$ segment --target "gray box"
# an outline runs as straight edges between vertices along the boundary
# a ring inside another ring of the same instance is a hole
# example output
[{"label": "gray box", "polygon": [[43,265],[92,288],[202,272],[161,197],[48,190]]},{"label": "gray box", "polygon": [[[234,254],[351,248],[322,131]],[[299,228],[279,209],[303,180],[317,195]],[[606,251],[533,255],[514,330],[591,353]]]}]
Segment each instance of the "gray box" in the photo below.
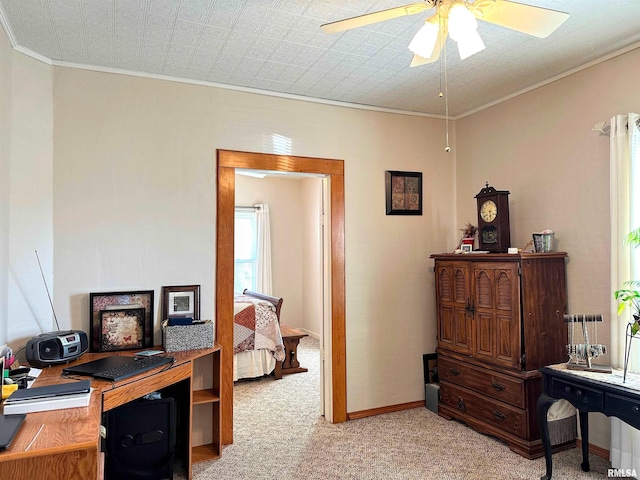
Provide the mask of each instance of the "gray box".
[{"label": "gray box", "polygon": [[425,386],[425,398],[426,408],[436,413],[438,412],[438,406],[440,390],[439,384],[431,383],[426,383]]},{"label": "gray box", "polygon": [[162,342],[164,350],[168,352],[208,348],[214,347],[214,323],[210,320],[205,320],[195,324],[189,325],[177,325],[169,326],[166,319],[162,324]]}]

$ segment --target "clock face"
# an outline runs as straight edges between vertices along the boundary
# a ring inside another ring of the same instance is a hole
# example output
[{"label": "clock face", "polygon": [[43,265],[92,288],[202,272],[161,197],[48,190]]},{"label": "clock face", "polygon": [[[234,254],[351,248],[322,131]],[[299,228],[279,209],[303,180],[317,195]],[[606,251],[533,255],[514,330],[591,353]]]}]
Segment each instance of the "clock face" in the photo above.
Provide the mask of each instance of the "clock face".
[{"label": "clock face", "polygon": [[480,211],[480,215],[482,219],[486,222],[490,223],[496,218],[497,214],[497,207],[493,200],[486,200],[482,205]]}]

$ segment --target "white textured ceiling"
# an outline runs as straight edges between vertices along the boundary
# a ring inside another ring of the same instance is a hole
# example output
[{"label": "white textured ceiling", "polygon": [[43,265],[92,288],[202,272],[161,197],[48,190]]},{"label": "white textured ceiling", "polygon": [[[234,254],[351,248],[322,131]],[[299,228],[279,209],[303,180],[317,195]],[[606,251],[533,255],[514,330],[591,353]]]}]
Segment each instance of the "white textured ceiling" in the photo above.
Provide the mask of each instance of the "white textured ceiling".
[{"label": "white textured ceiling", "polygon": [[446,58],[449,116],[459,116],[631,46],[640,47],[640,0],[520,0],[524,3],[570,13],[570,18],[545,40],[480,21],[478,30],[486,45],[485,50],[461,62],[454,43],[448,39],[443,62],[408,68],[412,55],[406,47],[424,21],[434,10],[332,35],[321,32],[320,24],[410,3],[400,0],[0,0],[0,19],[13,45],[17,50],[59,65],[84,66],[206,82],[341,102],[437,115],[445,115],[445,101],[437,95],[444,87],[443,65]]}]

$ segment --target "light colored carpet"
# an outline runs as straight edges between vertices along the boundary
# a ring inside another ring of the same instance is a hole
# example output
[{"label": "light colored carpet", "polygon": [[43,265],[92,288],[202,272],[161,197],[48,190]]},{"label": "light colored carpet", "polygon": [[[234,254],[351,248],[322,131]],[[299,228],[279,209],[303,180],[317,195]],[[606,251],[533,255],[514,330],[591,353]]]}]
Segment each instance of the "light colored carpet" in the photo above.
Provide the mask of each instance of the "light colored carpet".
[{"label": "light colored carpet", "polygon": [[[528,460],[510,451],[505,444],[491,437],[480,434],[456,421],[447,421],[424,407],[335,424],[328,423],[319,414],[319,364],[318,341],[308,337],[302,339],[298,352],[300,363],[310,372],[283,376],[278,382],[271,377],[253,381],[240,381],[234,388],[234,444],[225,447],[219,460],[194,464],[194,480],[233,479],[323,479],[389,479],[416,480],[420,479],[459,480],[487,479],[536,480],[545,473],[544,458]],[[581,472],[581,451],[576,448],[553,456],[553,480],[607,479],[608,462],[594,455],[590,456],[591,472]]]}]

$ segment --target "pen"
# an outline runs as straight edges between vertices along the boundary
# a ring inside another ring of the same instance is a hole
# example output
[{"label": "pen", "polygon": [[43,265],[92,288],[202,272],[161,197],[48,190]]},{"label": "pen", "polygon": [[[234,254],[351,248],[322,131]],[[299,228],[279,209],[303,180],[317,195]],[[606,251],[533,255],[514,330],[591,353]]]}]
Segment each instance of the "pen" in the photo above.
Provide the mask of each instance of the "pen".
[{"label": "pen", "polygon": [[37,438],[45,425],[43,423],[31,441],[27,446],[24,451],[28,451],[31,446]]}]

